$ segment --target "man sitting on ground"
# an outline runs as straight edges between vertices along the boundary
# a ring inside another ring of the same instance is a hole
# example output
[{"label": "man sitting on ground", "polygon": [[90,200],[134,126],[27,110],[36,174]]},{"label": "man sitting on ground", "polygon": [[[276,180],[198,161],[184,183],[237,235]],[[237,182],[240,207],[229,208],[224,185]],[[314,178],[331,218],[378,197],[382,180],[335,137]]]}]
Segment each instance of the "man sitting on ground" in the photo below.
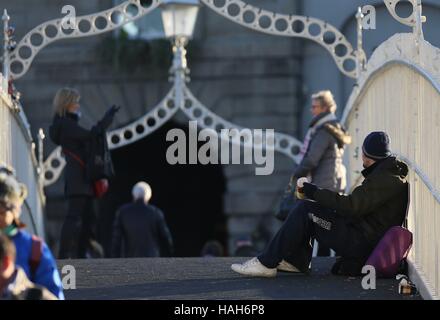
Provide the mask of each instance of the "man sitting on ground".
[{"label": "man sitting on ground", "polygon": [[362,149],[362,157],[364,169],[362,173],[365,178],[362,184],[356,188],[350,195],[342,195],[332,191],[319,188],[313,184],[305,183],[303,188],[307,199],[297,203],[280,229],[263,252],[258,256],[242,264],[235,264],[231,266],[232,270],[241,274],[251,276],[272,277],[276,276],[277,270],[295,272],[309,272],[312,253],[311,241],[314,237],[321,243],[333,249],[341,257],[332,268],[333,274],[356,276],[361,274],[362,267],[377,244],[389,228],[402,225],[405,218],[408,201],[408,183],[406,179],[408,172],[408,166],[391,155],[388,135],[384,132],[372,132],[365,138]]}]

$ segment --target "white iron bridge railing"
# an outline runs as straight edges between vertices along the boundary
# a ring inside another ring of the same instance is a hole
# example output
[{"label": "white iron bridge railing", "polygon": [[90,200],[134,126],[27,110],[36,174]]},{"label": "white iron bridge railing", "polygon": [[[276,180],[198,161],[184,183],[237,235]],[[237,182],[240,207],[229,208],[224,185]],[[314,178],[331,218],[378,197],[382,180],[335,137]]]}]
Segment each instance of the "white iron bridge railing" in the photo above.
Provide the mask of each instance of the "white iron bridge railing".
[{"label": "white iron bridge railing", "polygon": [[354,141],[346,152],[346,160],[352,187],[359,182],[359,172],[361,161],[361,147],[364,138],[369,132],[379,130],[385,131],[390,135],[392,147],[398,157],[407,163],[410,169],[409,180],[411,191],[410,208],[408,220],[409,229],[414,233],[414,243],[409,257],[411,274],[424,298],[440,299],[440,168],[438,164],[440,149],[438,141],[440,134],[440,70],[437,62],[440,58],[440,49],[434,47],[425,41],[416,41],[414,34],[397,34],[381,45],[372,56],[359,83],[359,88],[354,91],[344,112],[344,121]]},{"label": "white iron bridge railing", "polygon": [[43,208],[45,199],[38,169],[38,164],[35,155],[35,145],[32,140],[29,130],[29,126],[23,112],[19,112],[14,102],[6,92],[7,84],[2,75],[0,73],[0,147],[0,162],[13,166],[15,168],[18,180],[27,185],[29,193],[27,198],[23,206],[21,219],[27,226],[30,231],[44,237]]}]

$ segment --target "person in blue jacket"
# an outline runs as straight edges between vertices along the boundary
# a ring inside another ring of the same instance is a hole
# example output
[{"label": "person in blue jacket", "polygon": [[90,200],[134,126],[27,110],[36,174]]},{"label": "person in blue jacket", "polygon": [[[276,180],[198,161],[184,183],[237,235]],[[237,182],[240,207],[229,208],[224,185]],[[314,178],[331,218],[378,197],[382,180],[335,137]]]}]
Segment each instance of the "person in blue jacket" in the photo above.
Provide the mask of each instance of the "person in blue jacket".
[{"label": "person in blue jacket", "polygon": [[45,242],[40,238],[24,230],[24,226],[19,219],[23,202],[27,195],[27,191],[26,186],[18,182],[15,177],[13,169],[4,165],[0,165],[0,230],[10,238],[14,242],[16,249],[16,264],[22,268],[31,281],[46,288],[59,299],[64,299],[63,289],[61,280],[54,257]]}]

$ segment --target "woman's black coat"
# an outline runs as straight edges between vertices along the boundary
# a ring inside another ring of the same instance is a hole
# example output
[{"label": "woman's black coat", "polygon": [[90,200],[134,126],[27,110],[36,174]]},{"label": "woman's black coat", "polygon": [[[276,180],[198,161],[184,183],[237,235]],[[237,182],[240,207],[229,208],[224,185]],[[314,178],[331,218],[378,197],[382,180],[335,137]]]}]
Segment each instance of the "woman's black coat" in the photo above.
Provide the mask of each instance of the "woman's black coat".
[{"label": "woman's black coat", "polygon": [[64,116],[55,115],[53,122],[49,129],[49,136],[54,143],[61,146],[65,155],[66,162],[65,173],[65,196],[92,196],[93,192],[92,183],[87,179],[85,167],[71,154],[73,154],[79,157],[85,165],[89,156],[90,143],[96,136],[96,132],[103,132],[109,127],[113,119],[114,114],[107,113],[102,120],[97,123],[91,130],[83,129],[78,123],[79,119],[78,115],[72,113],[68,113]]}]

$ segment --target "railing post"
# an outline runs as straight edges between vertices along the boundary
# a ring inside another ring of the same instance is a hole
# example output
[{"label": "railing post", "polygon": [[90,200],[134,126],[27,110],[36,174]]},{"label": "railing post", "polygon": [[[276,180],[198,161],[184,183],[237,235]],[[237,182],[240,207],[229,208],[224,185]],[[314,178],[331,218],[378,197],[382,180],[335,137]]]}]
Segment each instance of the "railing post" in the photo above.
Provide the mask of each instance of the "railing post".
[{"label": "railing post", "polygon": [[38,166],[39,180],[40,186],[44,186],[44,173],[45,175],[44,168],[44,151],[43,153],[45,135],[43,130],[41,127],[38,132]]},{"label": "railing post", "polygon": [[188,39],[184,37],[177,37],[172,41],[173,49],[173,53],[174,57],[173,60],[173,64],[170,70],[170,81],[174,81],[174,88],[175,104],[178,108],[182,109],[184,106],[184,86],[185,82],[189,82],[189,70],[187,66],[186,53],[185,47],[188,42]]},{"label": "railing post", "polygon": [[363,21],[364,15],[363,15],[361,7],[358,7],[358,10],[356,15],[357,23],[357,39],[356,60],[356,78],[358,83],[359,79],[359,78],[362,73],[365,69],[366,56],[364,51],[363,48]]},{"label": "railing post", "polygon": [[4,9],[4,12],[2,17],[3,23],[3,36],[4,34],[3,43],[3,58],[2,56],[3,64],[3,75],[7,82],[8,80],[9,82],[9,53],[10,37],[9,22],[10,18],[8,14],[6,9]]},{"label": "railing post", "polygon": [[414,8],[414,13],[415,23],[413,29],[414,34],[416,34],[419,39],[422,40],[424,39],[423,28],[423,23],[427,22],[426,16],[422,16],[422,0],[417,0],[417,1]]}]

